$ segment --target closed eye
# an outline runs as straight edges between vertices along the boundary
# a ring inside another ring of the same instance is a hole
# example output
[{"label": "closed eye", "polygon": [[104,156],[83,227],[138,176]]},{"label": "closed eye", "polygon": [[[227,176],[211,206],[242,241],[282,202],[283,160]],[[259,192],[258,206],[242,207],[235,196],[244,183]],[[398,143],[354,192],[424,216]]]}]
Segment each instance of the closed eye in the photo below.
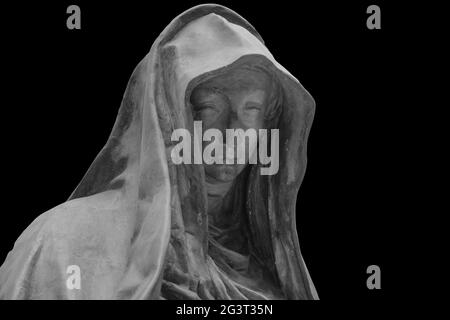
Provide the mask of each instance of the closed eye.
[{"label": "closed eye", "polygon": [[216,106],[204,104],[196,106],[195,111],[195,117],[198,121],[200,119],[204,121],[209,120],[215,119],[217,115],[220,111]]},{"label": "closed eye", "polygon": [[197,107],[197,110],[212,109],[217,109],[212,105],[201,105]]},{"label": "closed eye", "polygon": [[256,106],[246,106],[244,109],[244,113],[249,114],[256,114],[260,112],[262,107],[254,105]]},{"label": "closed eye", "polygon": [[247,102],[244,108],[244,110],[251,110],[251,111],[255,110],[260,111],[262,108],[261,104],[252,102]]},{"label": "closed eye", "polygon": [[198,105],[196,109],[197,112],[218,112],[219,110],[216,106],[212,105]]}]

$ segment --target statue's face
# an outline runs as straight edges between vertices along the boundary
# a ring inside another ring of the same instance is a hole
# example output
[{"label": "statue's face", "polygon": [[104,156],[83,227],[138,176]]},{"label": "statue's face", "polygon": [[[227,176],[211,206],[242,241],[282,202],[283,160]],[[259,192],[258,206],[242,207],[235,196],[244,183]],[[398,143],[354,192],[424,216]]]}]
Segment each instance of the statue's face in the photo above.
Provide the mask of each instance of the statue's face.
[{"label": "statue's face", "polygon": [[[249,158],[257,149],[257,141],[253,140],[245,139],[245,164],[237,164],[237,147],[236,142],[234,148],[234,164],[226,164],[226,129],[242,129],[245,131],[250,128],[257,130],[262,129],[267,106],[269,82],[268,76],[262,72],[241,69],[237,69],[216,77],[196,87],[191,94],[191,102],[194,108],[194,120],[198,121],[202,121],[203,132],[212,128],[220,130],[223,137],[223,164],[205,164],[205,169],[206,175],[213,178],[218,181],[226,182],[235,179],[240,172],[244,169],[248,162]],[[203,150],[207,145],[211,143],[210,141],[202,141]]]}]

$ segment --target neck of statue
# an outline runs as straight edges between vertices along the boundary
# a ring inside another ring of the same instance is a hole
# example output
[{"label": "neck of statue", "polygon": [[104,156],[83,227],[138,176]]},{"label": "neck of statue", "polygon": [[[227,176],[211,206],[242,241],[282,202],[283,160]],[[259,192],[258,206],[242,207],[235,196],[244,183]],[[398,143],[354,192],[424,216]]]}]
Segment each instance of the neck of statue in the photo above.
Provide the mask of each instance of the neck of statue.
[{"label": "neck of statue", "polygon": [[220,219],[220,215],[223,214],[226,206],[225,202],[226,200],[226,196],[230,190],[233,185],[234,181],[230,181],[226,182],[219,181],[207,175],[205,181],[206,186],[208,202],[208,213],[210,221],[214,224],[218,223]]}]

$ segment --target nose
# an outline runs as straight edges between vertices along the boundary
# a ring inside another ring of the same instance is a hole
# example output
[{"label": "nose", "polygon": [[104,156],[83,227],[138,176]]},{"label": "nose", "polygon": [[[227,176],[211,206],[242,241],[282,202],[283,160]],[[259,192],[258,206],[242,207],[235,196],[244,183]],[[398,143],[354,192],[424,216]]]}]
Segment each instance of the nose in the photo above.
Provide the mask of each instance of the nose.
[{"label": "nose", "polygon": [[[223,132],[223,136],[225,137],[224,151],[223,149],[224,155],[229,159],[233,159],[233,163],[236,163],[236,161],[240,161],[247,158],[247,141],[242,136],[247,128],[238,120],[236,116],[230,118],[227,129],[235,130],[242,129],[238,131],[233,133],[233,138],[228,138],[226,132]],[[240,150],[245,152],[245,154],[237,154]]]},{"label": "nose", "polygon": [[216,123],[215,128],[221,131],[224,142],[222,145],[223,149],[223,154],[224,160],[227,158],[231,160],[234,164],[237,158],[238,144],[239,139],[227,139],[227,134],[226,129],[241,129],[245,130],[246,129],[240,121],[237,114],[234,110],[228,110],[228,112],[222,114]]},{"label": "nose", "polygon": [[221,115],[221,117],[217,122],[218,126],[214,126],[221,131],[224,137],[225,137],[226,133],[226,129],[233,129],[242,128],[242,125],[239,120],[236,112],[232,110],[229,111]]}]

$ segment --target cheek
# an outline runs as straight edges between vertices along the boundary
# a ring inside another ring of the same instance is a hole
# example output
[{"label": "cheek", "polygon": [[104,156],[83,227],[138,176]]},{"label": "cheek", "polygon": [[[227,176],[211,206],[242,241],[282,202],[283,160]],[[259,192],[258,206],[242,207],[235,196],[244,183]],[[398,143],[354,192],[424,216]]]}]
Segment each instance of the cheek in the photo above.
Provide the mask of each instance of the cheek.
[{"label": "cheek", "polygon": [[264,116],[263,112],[259,111],[252,111],[248,112],[244,112],[240,113],[238,118],[240,123],[242,123],[243,126],[247,128],[253,128],[257,130],[261,128],[262,128],[264,121]]},{"label": "cheek", "polygon": [[226,129],[228,124],[227,121],[226,116],[224,112],[220,113],[215,113],[212,115],[208,117],[202,117],[200,120],[202,121],[202,125],[203,131],[205,131],[209,129],[215,129],[222,130]]}]

